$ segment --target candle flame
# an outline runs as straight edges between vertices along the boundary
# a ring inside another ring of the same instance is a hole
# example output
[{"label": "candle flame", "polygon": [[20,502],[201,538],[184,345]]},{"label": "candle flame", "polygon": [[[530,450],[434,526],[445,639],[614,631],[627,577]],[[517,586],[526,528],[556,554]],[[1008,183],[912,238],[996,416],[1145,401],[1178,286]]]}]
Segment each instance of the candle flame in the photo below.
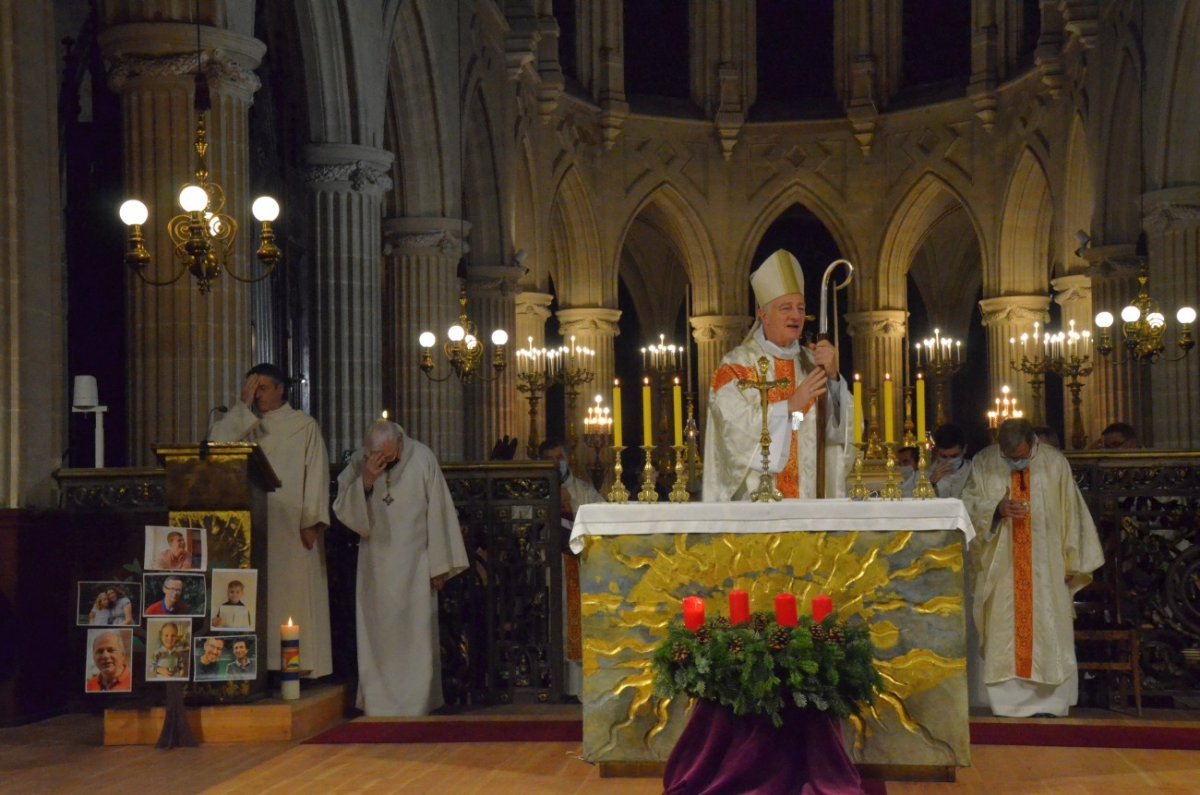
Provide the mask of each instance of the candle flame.
[{"label": "candle flame", "polygon": [[389,419],[388,418],[388,410],[384,409],[381,414],[381,418],[385,420]]},{"label": "candle flame", "polygon": [[294,626],[292,617],[290,615],[287,622],[287,626],[290,627]]}]

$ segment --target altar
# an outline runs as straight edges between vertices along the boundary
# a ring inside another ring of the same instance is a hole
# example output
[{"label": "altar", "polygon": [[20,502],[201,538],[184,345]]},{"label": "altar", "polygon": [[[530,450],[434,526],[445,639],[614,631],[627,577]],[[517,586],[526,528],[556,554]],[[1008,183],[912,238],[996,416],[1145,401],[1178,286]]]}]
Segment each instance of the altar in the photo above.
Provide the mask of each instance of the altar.
[{"label": "altar", "polygon": [[752,611],[770,611],[776,594],[791,591],[806,614],[816,594],[829,594],[842,618],[867,622],[885,685],[873,707],[845,723],[845,742],[852,759],[861,766],[889,771],[889,777],[928,778],[970,764],[963,571],[965,548],[975,533],[961,501],[952,499],[890,501],[790,500],[774,503],[594,504],[579,508],[569,544],[581,556],[580,591],[583,644],[583,755],[613,775],[652,771],[664,763],[685,725],[687,704],[654,696],[650,659],[671,621],[680,621],[683,597],[702,596],[711,616],[728,614],[728,592],[737,588],[749,592]]}]

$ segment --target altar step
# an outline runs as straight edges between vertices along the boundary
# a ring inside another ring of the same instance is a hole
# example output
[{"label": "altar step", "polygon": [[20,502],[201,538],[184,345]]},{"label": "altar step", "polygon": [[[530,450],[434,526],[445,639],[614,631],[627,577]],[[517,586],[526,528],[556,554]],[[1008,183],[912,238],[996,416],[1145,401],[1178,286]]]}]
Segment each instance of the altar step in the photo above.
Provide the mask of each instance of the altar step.
[{"label": "altar step", "polygon": [[[323,731],[342,722],[346,711],[346,686],[339,684],[304,686],[299,700],[287,701],[276,698],[268,698],[249,704],[235,704],[186,708],[188,723],[196,739],[201,743],[224,743],[271,742],[301,740]],[[104,715],[104,744],[109,746],[120,745],[154,745],[160,735],[165,715],[165,707],[124,709],[118,708],[106,709]]]}]

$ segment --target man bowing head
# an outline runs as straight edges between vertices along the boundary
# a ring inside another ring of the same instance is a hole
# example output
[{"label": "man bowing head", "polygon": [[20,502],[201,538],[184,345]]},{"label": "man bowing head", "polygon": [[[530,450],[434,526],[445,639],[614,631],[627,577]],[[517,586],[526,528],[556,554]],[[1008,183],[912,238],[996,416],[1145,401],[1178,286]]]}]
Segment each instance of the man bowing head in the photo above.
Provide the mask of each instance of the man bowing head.
[{"label": "man bowing head", "polygon": [[[756,303],[756,319],[744,341],[724,357],[711,383],[706,436],[703,499],[707,501],[749,500],[762,470],[761,448],[762,404],[758,390],[738,388],[738,381],[757,380],[756,363],[764,356],[768,361],[767,381],[788,380],[788,386],[772,388],[768,394],[767,425],[771,440],[769,470],[775,477],[775,487],[787,498],[844,497],[847,457],[850,453],[851,403],[846,383],[839,375],[837,350],[827,339],[805,346],[800,342],[805,322],[804,276],[799,263],[793,255],[781,249],[770,255],[750,276]],[[816,475],[819,433],[825,438],[826,493],[817,495]],[[818,401],[826,402],[825,426],[818,428]]]},{"label": "man bowing head", "polygon": [[406,436],[400,425],[379,419],[367,430],[362,447],[339,476],[334,513],[349,528],[361,537],[357,564],[356,617],[359,681],[356,705],[369,716],[422,716],[443,705],[439,644],[437,593],[448,579],[466,569],[468,562],[455,507],[435,456],[427,446]]}]

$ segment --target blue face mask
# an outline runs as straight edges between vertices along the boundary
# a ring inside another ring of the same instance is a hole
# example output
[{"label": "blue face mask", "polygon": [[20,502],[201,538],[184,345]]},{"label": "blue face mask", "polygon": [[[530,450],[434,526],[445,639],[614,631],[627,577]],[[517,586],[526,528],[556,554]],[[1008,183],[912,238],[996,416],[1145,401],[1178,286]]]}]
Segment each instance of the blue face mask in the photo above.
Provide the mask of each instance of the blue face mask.
[{"label": "blue face mask", "polygon": [[1018,459],[1020,460],[1004,459],[1011,471],[1022,471],[1028,468],[1029,464],[1029,459]]}]

